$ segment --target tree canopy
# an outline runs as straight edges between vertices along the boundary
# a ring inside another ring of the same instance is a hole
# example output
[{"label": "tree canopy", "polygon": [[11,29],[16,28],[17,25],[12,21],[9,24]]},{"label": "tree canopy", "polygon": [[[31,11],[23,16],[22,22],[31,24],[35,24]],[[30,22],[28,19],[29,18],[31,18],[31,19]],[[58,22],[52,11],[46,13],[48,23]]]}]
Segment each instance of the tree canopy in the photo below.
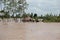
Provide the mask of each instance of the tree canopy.
[{"label": "tree canopy", "polygon": [[20,13],[18,14],[23,14],[25,9],[26,9],[27,5],[27,4],[26,0],[1,0],[1,1],[4,5],[4,11],[9,11],[9,14],[15,14]]}]

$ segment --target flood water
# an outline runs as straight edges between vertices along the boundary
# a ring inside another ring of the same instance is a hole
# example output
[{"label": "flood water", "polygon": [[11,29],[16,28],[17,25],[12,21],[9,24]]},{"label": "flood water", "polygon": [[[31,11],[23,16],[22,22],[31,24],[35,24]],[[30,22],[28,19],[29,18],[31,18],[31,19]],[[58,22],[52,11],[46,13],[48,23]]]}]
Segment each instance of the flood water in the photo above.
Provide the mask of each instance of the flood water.
[{"label": "flood water", "polygon": [[60,23],[12,23],[6,24],[0,23],[0,40],[60,40]]}]

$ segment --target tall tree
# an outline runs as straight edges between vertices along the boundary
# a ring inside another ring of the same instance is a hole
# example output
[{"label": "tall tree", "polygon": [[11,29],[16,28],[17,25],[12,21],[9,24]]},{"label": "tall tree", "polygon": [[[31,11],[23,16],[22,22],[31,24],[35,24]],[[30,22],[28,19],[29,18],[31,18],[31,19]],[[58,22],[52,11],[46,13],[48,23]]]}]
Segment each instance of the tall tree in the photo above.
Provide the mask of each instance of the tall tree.
[{"label": "tall tree", "polygon": [[2,0],[2,2],[4,5],[4,11],[9,11],[9,14],[13,14],[18,13],[22,15],[23,14],[25,9],[27,6],[26,0]]},{"label": "tall tree", "polygon": [[37,16],[36,12],[34,15],[34,18],[38,17]]}]

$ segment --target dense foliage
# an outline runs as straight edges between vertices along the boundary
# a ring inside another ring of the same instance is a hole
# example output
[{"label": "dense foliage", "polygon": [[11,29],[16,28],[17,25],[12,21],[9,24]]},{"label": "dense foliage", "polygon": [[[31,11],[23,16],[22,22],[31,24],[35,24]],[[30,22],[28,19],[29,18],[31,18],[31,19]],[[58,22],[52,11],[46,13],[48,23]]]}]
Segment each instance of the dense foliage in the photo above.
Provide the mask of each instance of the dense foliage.
[{"label": "dense foliage", "polygon": [[13,14],[14,14],[14,15],[18,13],[22,15],[25,11],[24,11],[27,7],[28,4],[27,4],[26,0],[0,0],[0,3],[3,4],[4,7],[3,8],[4,11],[8,12],[8,10],[10,15]]},{"label": "dense foliage", "polygon": [[47,14],[44,16],[41,15],[39,18],[43,19],[43,22],[60,22],[60,13],[58,16],[56,15],[49,14],[51,15]]}]

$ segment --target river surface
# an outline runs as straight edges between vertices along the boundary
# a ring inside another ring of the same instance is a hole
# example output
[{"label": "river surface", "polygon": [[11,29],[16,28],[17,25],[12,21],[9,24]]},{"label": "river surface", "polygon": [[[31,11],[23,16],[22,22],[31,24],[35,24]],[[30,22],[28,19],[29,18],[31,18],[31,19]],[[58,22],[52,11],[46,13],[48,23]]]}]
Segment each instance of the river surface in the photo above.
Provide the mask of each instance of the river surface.
[{"label": "river surface", "polygon": [[5,23],[7,24],[3,23],[0,23],[0,40],[60,40],[60,23],[7,23],[9,24]]}]

